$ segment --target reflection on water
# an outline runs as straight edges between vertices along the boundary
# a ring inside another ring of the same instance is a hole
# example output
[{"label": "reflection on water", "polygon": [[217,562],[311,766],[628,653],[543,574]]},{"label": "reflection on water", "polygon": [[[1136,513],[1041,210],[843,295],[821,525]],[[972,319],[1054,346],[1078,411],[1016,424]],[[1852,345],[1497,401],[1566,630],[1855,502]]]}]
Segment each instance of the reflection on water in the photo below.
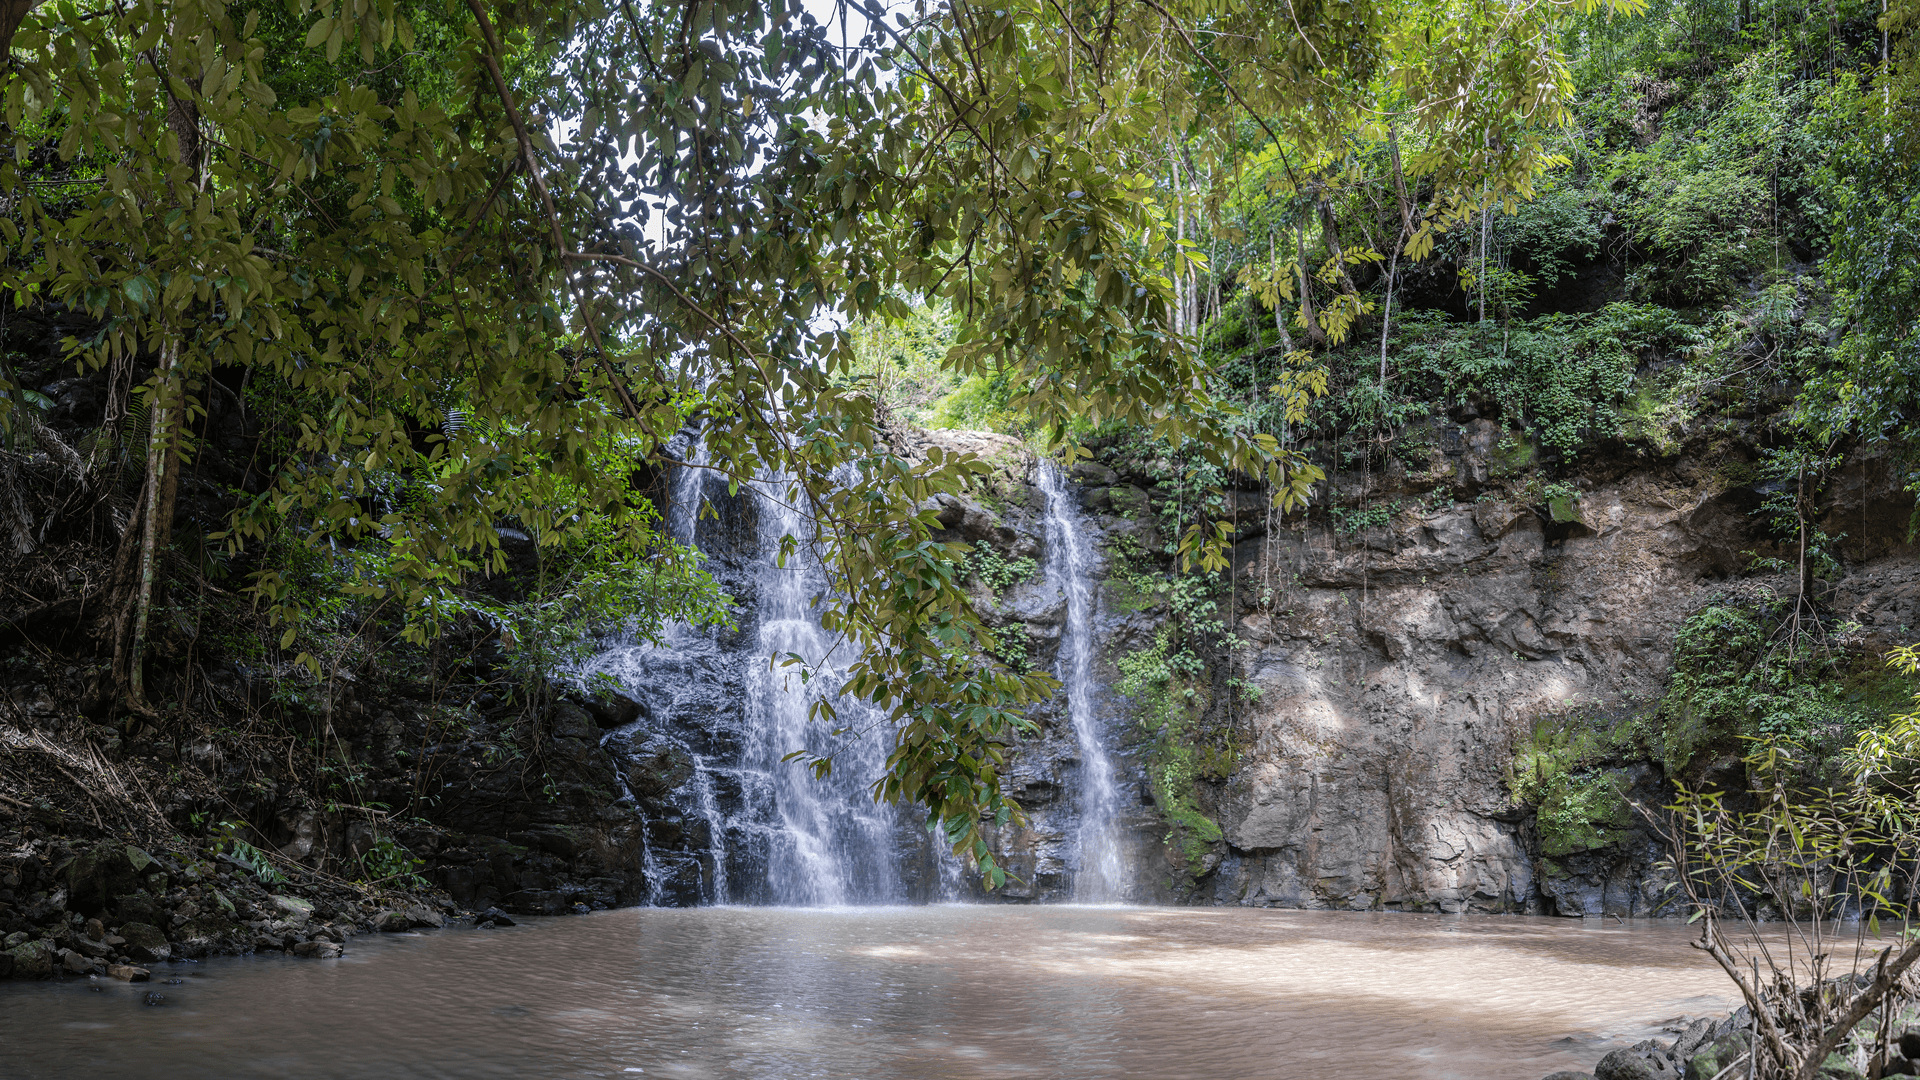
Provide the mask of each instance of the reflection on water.
[{"label": "reflection on water", "polygon": [[630,1077],[896,1080],[998,1078],[1301,1078],[1413,1075],[1440,1080],[1534,1080],[1559,1068],[1589,1069],[1607,1048],[1651,1035],[1654,1021],[1731,1007],[1723,975],[1685,942],[1689,929],[1669,924],[1587,926],[1572,920],[1279,911],[986,906],[877,909],[629,909],[502,929],[356,939],[340,961],[241,958],[158,967],[153,985],[0,984],[0,1074],[7,1077],[520,1078]]}]

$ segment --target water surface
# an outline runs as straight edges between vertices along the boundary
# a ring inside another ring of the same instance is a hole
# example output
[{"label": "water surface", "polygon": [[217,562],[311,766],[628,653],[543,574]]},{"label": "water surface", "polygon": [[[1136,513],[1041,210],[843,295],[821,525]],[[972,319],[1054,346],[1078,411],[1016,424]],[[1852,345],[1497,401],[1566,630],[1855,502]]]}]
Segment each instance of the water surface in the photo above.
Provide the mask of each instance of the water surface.
[{"label": "water surface", "polygon": [[1725,976],[1685,943],[1690,931],[1676,924],[1229,909],[948,906],[924,908],[809,910],[760,908],[628,909],[491,931],[462,930],[353,939],[343,959],[234,958],[157,967],[154,984],[0,983],[0,1077],[518,1078],[674,1077],[737,1080],[979,1080],[1009,1077],[1239,1080],[1417,1076],[1431,1080],[1535,1080],[1562,1067],[1589,1070],[1606,1049],[1655,1034],[1659,1020],[1731,1007]]}]

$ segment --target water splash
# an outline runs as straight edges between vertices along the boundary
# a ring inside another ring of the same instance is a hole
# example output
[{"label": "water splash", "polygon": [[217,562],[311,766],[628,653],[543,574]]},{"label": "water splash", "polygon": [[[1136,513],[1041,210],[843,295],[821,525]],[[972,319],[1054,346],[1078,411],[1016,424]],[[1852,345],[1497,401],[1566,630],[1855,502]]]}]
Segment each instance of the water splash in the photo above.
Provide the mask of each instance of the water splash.
[{"label": "water splash", "polygon": [[1126,900],[1126,887],[1130,879],[1123,850],[1119,817],[1120,800],[1115,771],[1104,744],[1098,687],[1093,678],[1095,597],[1091,575],[1097,557],[1082,528],[1074,495],[1060,471],[1050,462],[1043,462],[1038,473],[1045,498],[1045,579],[1064,593],[1068,608],[1060,642],[1056,676],[1062,682],[1080,758],[1080,822],[1076,835],[1078,858],[1074,879],[1074,899],[1088,904]]}]

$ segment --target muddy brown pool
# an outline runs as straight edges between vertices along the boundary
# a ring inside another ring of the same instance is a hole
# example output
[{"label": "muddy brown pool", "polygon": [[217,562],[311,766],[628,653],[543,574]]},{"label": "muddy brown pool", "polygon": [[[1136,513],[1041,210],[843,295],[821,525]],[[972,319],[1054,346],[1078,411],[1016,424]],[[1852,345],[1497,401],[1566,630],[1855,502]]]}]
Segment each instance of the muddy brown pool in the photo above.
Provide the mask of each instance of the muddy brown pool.
[{"label": "muddy brown pool", "polygon": [[487,931],[459,930],[353,939],[339,961],[256,957],[159,966],[153,984],[0,983],[0,1077],[521,1078],[624,1077],[906,1080],[997,1078],[1331,1078],[1407,1076],[1444,1080],[1535,1080],[1562,1067],[1589,1070],[1605,1050],[1656,1034],[1658,1020],[1731,1008],[1731,988],[1674,923],[1219,909],[946,906],[879,909],[629,909]]}]

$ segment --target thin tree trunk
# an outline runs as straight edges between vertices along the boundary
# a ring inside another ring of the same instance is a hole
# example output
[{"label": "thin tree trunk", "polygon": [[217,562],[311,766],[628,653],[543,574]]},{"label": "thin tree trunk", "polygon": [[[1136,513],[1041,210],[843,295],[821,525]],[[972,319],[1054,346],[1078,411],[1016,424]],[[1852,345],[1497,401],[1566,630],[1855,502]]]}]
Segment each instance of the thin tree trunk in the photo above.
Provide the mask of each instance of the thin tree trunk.
[{"label": "thin tree trunk", "polygon": [[1488,231],[1488,209],[1486,205],[1486,186],[1483,181],[1483,197],[1480,212],[1480,272],[1477,284],[1479,311],[1479,321],[1484,322],[1486,318]]},{"label": "thin tree trunk", "polygon": [[1385,295],[1382,310],[1382,325],[1380,345],[1379,383],[1382,405],[1384,409],[1388,361],[1388,345],[1393,294],[1397,273],[1397,259],[1406,238],[1404,232],[1391,254],[1387,273]]},{"label": "thin tree trunk", "polygon": [[[1289,354],[1295,351],[1295,345],[1286,325],[1289,312],[1282,304],[1276,302],[1274,306],[1274,318],[1283,353]],[[1270,255],[1277,275],[1279,268],[1277,257],[1277,245],[1274,237],[1270,232]]]},{"label": "thin tree trunk", "polygon": [[1296,227],[1297,268],[1301,294],[1302,314],[1310,340],[1316,343],[1324,343],[1325,335],[1315,315],[1312,302],[1310,278],[1308,274],[1304,245],[1305,226]]},{"label": "thin tree trunk", "polygon": [[1408,194],[1402,167],[1395,128],[1390,120],[1388,127],[1388,144],[1397,198],[1405,236],[1411,236],[1414,230],[1412,204]]},{"label": "thin tree trunk", "polygon": [[169,341],[163,345],[149,416],[143,523],[138,548],[138,568],[132,605],[131,632],[127,641],[125,675],[129,707],[145,708],[144,657],[160,551],[169,539],[179,480],[178,443],[179,424],[174,418],[183,395],[179,367],[179,342]]},{"label": "thin tree trunk", "polygon": [[1336,223],[1329,203],[1320,199],[1319,206],[1324,240],[1332,256],[1342,282],[1349,295],[1358,295],[1358,290],[1348,274],[1344,257],[1344,251],[1338,240]]}]

